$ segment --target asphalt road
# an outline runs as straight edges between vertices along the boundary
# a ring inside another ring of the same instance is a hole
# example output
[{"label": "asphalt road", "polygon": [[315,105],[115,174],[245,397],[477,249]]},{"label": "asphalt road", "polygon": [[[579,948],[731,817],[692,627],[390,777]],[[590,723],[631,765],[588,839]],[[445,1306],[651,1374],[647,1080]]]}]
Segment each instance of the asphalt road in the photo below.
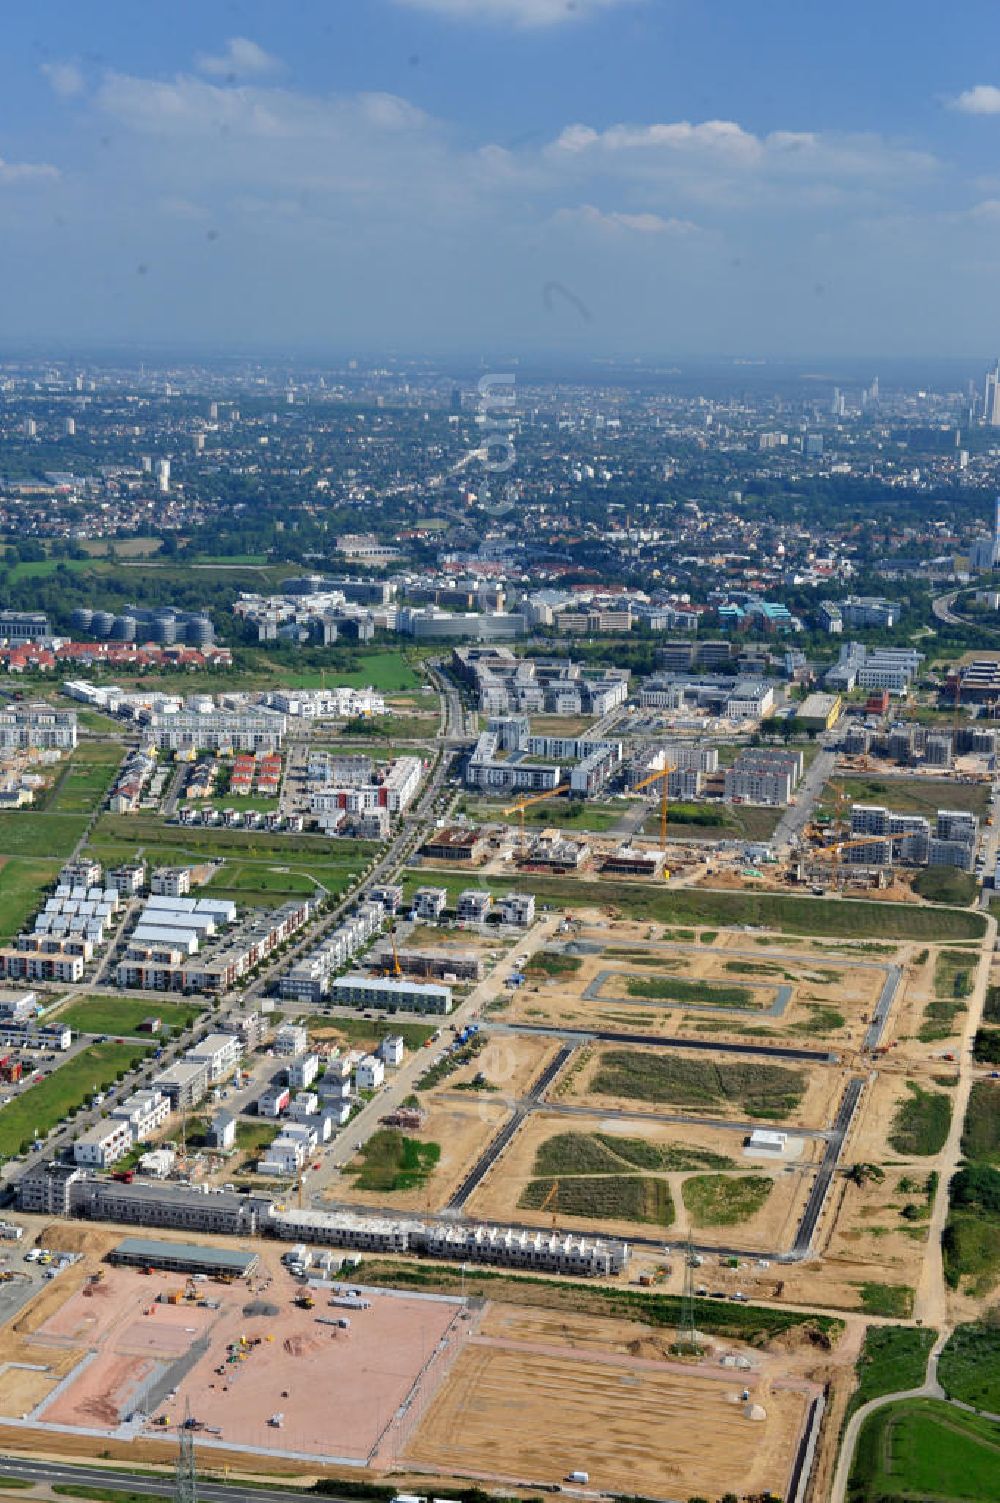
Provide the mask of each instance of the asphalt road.
[{"label": "asphalt road", "polygon": [[819,1063],[835,1063],[837,1057],[829,1052],[778,1046],[743,1043],[730,1043],[684,1037],[599,1030],[580,1030],[549,1025],[506,1024],[489,1022],[484,1025],[489,1031],[539,1035],[581,1041],[590,1040],[626,1044],[635,1044],[667,1048],[679,1048],[712,1053],[734,1054]]},{"label": "asphalt road", "polygon": [[852,1077],[847,1086],[835,1119],[832,1131],[798,1228],[791,1256],[796,1259],[804,1258],[807,1254],[842,1152],[845,1139],[849,1129],[865,1083],[863,1077]]},{"label": "asphalt road", "polygon": [[[173,1477],[166,1474],[161,1477],[138,1475],[132,1471],[48,1461],[35,1461],[12,1457],[0,1458],[0,1476],[19,1477],[40,1486],[78,1484],[103,1488],[116,1488],[153,1497],[172,1497],[176,1488]],[[264,1487],[244,1487],[239,1485],[215,1483],[198,1479],[198,1498],[211,1503],[298,1503],[316,1503],[316,1494],[293,1491],[283,1486],[272,1491]],[[325,1494],[334,1503],[352,1503],[348,1499],[339,1500],[333,1495]]]}]

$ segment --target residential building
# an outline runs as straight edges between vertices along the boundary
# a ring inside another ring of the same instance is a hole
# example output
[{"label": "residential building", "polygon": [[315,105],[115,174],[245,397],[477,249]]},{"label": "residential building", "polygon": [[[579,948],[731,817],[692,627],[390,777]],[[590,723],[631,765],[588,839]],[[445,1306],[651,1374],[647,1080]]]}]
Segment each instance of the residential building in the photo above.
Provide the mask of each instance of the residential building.
[{"label": "residential building", "polygon": [[116,1118],[102,1119],[86,1130],[74,1141],[73,1148],[74,1161],[77,1165],[108,1168],[130,1151],[133,1145],[132,1129],[128,1121]]},{"label": "residential building", "polygon": [[393,1012],[400,1010],[445,1015],[452,1010],[452,994],[450,986],[389,978],[370,978],[354,973],[335,980],[331,983],[330,998],[335,1004],[384,1009]]}]

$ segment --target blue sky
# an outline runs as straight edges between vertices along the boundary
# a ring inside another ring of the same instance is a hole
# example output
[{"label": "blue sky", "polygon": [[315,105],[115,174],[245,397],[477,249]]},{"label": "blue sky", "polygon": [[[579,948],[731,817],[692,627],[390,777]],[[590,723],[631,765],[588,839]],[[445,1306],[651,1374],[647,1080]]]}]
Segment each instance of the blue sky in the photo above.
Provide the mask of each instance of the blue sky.
[{"label": "blue sky", "polygon": [[344,354],[386,351],[497,355],[953,355],[984,358],[1000,345],[1000,7],[966,0],[956,20],[932,0],[843,0],[836,6],[777,0],[273,0],[47,3],[6,10],[0,70],[0,314],[8,348],[31,342],[54,350],[115,345]]}]

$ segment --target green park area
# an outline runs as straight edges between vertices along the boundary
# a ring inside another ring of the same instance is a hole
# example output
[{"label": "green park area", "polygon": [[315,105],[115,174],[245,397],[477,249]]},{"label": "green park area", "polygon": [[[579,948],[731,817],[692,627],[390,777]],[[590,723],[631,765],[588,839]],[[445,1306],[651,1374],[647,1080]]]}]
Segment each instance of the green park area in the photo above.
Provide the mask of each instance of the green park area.
[{"label": "green park area", "polygon": [[950,1397],[982,1411],[1000,1415],[1000,1328],[992,1320],[958,1325],[948,1340],[941,1354],[938,1369],[939,1380]]},{"label": "green park area", "polygon": [[50,858],[61,861],[69,857],[86,830],[87,820],[86,815],[42,812],[30,810],[0,812],[0,856],[24,856]]},{"label": "green park area", "polygon": [[1000,1425],[934,1400],[915,1400],[889,1405],[875,1412],[861,1427],[848,1485],[848,1503],[972,1503],[996,1503],[1000,1496]]},{"label": "green park area", "polygon": [[161,1018],[161,1034],[152,1037],[167,1037],[189,1028],[202,1009],[190,1003],[98,995],[77,999],[54,1015],[57,1021],[80,1033],[135,1036],[139,1026],[147,1017]]},{"label": "green park area", "polygon": [[124,752],[123,746],[115,742],[88,740],[81,741],[74,753],[57,770],[55,778],[42,806],[46,813],[54,815],[89,815],[99,807],[112,782]]},{"label": "green park area", "polygon": [[929,1329],[910,1326],[868,1326],[856,1369],[858,1382],[849,1407],[850,1412],[882,1394],[901,1392],[920,1386],[924,1380],[929,1354],[937,1333]]},{"label": "green park area", "polygon": [[895,1152],[905,1155],[935,1155],[941,1151],[947,1138],[951,1119],[951,1102],[949,1096],[940,1092],[926,1090],[913,1081],[906,1081],[907,1094],[897,1107],[889,1132],[889,1143]]},{"label": "green park area", "polygon": [[12,1099],[0,1114],[0,1155],[8,1157],[21,1151],[28,1146],[36,1134],[43,1135],[83,1105],[91,1095],[106,1088],[135,1067],[145,1056],[145,1045],[106,1043],[87,1047],[60,1066],[42,1081],[25,1089]]}]

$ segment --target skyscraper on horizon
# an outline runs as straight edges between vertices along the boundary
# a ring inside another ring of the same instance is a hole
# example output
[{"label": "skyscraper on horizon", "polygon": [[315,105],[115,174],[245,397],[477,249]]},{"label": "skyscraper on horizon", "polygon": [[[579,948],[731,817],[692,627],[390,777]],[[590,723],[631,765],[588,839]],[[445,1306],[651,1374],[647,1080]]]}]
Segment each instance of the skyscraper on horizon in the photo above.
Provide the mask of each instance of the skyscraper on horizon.
[{"label": "skyscraper on horizon", "polygon": [[987,372],[983,408],[983,420],[986,425],[993,427],[1000,427],[1000,360],[998,360],[993,369]]}]

